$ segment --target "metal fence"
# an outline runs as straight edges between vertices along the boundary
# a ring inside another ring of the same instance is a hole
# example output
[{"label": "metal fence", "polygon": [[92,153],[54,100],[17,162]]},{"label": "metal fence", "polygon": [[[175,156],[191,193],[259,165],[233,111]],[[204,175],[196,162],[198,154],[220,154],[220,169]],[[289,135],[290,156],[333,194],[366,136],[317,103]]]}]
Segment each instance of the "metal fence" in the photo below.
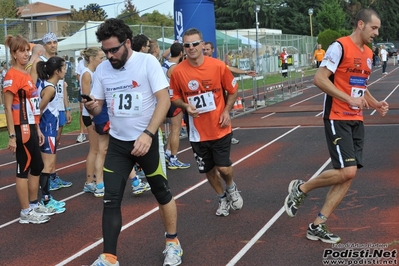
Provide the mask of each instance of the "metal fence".
[{"label": "metal fence", "polygon": [[[281,52],[284,46],[288,53],[292,55],[292,65],[296,67],[309,66],[312,62],[313,54],[316,44],[316,38],[308,36],[280,34],[268,34],[267,31],[260,31],[256,41],[256,36],[255,29],[247,30],[221,31],[216,30],[217,40],[216,47],[217,51],[217,55],[220,59],[233,66],[246,70],[252,69],[262,74],[279,71],[279,63],[278,56]],[[32,42],[36,43],[40,42],[42,36],[46,33],[50,31],[55,33],[59,39],[60,44],[69,37],[79,33],[85,37],[75,40],[73,48],[69,52],[70,56],[75,55],[75,51],[86,48],[91,44],[97,44],[95,35],[95,31],[99,22],[91,22],[96,24],[87,26],[88,23],[72,21],[13,19],[3,18],[2,24],[0,24],[0,40],[3,40],[6,35],[13,35],[20,34]],[[158,39],[161,50],[168,49],[173,42],[174,36],[173,27],[142,25],[130,25],[134,35],[141,33],[147,35],[150,39]],[[0,47],[0,60],[6,60],[5,49]]]}]

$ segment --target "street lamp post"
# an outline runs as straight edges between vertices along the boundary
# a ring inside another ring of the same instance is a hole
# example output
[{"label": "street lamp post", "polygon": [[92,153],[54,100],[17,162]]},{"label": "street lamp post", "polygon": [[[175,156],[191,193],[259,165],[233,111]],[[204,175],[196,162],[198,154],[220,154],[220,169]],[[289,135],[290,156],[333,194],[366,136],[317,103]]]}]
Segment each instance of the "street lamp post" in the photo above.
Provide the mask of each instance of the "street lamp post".
[{"label": "street lamp post", "polygon": [[33,5],[32,0],[30,0],[31,10],[31,27],[30,31],[31,35],[31,40],[33,40],[33,31],[34,33],[33,28]]},{"label": "street lamp post", "polygon": [[308,12],[310,19],[310,27],[311,37],[313,37],[312,21],[313,9],[314,8],[309,8],[308,11]]},{"label": "street lamp post", "polygon": [[258,13],[260,10],[260,5],[256,5],[255,7],[255,11],[256,27],[256,72],[260,71],[259,70],[259,57],[258,40],[258,34],[259,26],[258,17]]}]

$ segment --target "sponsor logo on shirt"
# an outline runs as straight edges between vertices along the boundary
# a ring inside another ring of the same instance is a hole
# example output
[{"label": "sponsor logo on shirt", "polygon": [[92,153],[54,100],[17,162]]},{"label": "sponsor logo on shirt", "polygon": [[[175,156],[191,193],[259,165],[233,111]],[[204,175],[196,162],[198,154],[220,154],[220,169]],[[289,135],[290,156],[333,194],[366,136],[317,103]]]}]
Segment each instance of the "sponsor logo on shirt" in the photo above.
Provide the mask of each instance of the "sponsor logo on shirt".
[{"label": "sponsor logo on shirt", "polygon": [[192,81],[189,81],[187,85],[188,85],[188,87],[191,91],[195,91],[198,90],[199,86],[199,82],[195,80],[190,80]]},{"label": "sponsor logo on shirt", "polygon": [[133,79],[132,84],[133,89],[134,88],[139,87],[139,84],[135,81]]}]

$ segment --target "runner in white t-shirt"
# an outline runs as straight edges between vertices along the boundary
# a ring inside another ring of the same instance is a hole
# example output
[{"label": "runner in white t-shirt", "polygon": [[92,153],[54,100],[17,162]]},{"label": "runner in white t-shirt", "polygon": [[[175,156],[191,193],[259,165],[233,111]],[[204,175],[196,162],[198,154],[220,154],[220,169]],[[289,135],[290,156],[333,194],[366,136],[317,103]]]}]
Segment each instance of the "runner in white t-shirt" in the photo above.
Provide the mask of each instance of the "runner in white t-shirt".
[{"label": "runner in white t-shirt", "polygon": [[127,180],[133,166],[138,163],[145,172],[153,193],[158,203],[166,237],[166,247],[164,251],[165,258],[164,265],[180,265],[183,251],[177,238],[177,211],[175,202],[170,190],[166,174],[162,168],[161,156],[165,156],[159,150],[158,130],[162,123],[170,106],[170,101],[168,91],[168,83],[160,65],[156,58],[151,55],[132,51],[132,32],[129,26],[119,19],[108,19],[98,27],[96,35],[108,60],[98,66],[93,77],[92,99],[90,101],[82,100],[92,116],[100,113],[105,99],[107,104],[110,123],[109,144],[104,165],[104,182],[105,188],[102,224],[104,241],[103,252],[92,265],[118,265],[116,254],[118,236],[122,225],[121,204]]}]

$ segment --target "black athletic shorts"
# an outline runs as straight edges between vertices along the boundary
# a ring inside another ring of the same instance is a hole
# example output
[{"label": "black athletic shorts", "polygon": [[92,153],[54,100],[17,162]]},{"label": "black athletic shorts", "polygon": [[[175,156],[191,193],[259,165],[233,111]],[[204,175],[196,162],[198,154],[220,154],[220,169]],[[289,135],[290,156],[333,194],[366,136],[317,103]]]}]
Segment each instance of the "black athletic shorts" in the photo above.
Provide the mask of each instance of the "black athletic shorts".
[{"label": "black athletic shorts", "polygon": [[357,166],[357,168],[362,168],[362,154],[364,143],[364,138],[365,134],[364,129],[364,125],[362,121],[329,120],[324,118],[325,132],[326,136],[327,144],[332,162],[333,167],[336,169],[340,169],[346,167],[353,166]]},{"label": "black athletic shorts", "polygon": [[206,173],[213,169],[214,166],[227,167],[232,165],[232,161],[230,159],[230,153],[232,133],[230,133],[225,136],[219,139],[210,141],[196,142],[191,142],[191,144],[198,167],[199,173]]},{"label": "black athletic shorts", "polygon": [[82,120],[85,126],[88,127],[92,125],[92,121],[93,122],[91,117],[89,116],[82,116]]}]

